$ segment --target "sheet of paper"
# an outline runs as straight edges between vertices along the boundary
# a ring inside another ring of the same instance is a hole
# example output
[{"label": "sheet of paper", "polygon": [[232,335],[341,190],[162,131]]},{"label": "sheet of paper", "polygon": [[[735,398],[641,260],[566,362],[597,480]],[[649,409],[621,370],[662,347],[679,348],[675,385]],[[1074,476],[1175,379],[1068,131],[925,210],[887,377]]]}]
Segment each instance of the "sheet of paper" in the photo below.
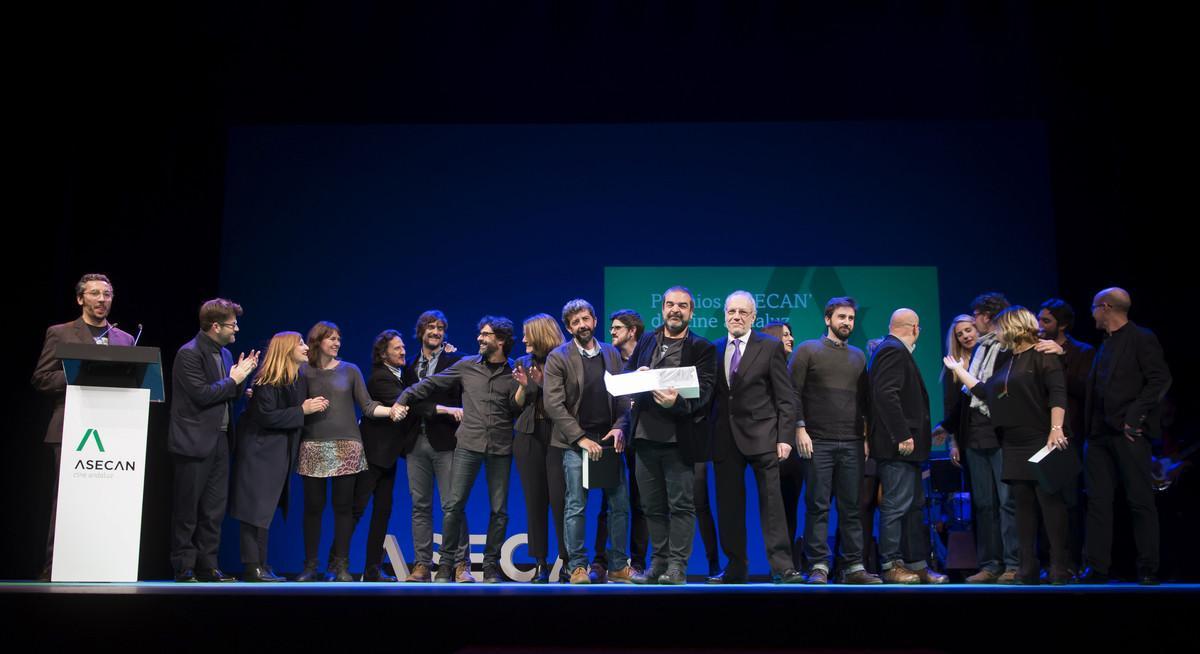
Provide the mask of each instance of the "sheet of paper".
[{"label": "sheet of paper", "polygon": [[670,388],[675,388],[681,397],[694,399],[699,397],[698,377],[694,366],[655,369],[614,375],[605,372],[605,386],[611,396],[619,396]]},{"label": "sheet of paper", "polygon": [[1028,461],[1035,464],[1041,461],[1054,450],[1047,445],[1040,450],[1028,459]]}]

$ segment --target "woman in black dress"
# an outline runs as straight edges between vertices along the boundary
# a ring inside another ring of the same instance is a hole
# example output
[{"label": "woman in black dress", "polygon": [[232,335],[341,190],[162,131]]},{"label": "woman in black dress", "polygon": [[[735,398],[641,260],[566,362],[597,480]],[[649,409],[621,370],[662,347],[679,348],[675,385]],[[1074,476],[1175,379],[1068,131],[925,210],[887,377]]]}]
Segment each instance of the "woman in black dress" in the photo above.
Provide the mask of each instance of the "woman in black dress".
[{"label": "woman in black dress", "polygon": [[277,507],[281,507],[286,518],[289,479],[296,466],[299,436],[306,415],[325,411],[329,402],[323,397],[306,398],[306,386],[299,372],[299,365],[306,360],[308,348],[299,333],[287,331],[276,334],[268,345],[263,364],[254,381],[254,391],[239,425],[239,440],[235,455],[233,492],[230,515],[241,522],[240,540],[241,556],[244,566],[243,582],[276,582],[283,581],[266,562],[269,526]]},{"label": "woman in black dress", "polygon": [[1020,548],[1019,581],[1026,584],[1039,584],[1036,541],[1038,529],[1037,517],[1040,506],[1050,544],[1051,560],[1050,580],[1053,585],[1069,583],[1067,551],[1068,525],[1066,501],[1061,492],[1049,492],[1038,483],[1035,465],[1027,460],[1044,447],[1066,450],[1070,445],[1063,429],[1067,403],[1065,377],[1057,356],[1036,351],[1038,324],[1034,314],[1023,307],[1013,305],[994,318],[999,331],[999,342],[1012,354],[996,370],[988,381],[982,384],[965,369],[961,360],[947,356],[943,362],[974,395],[986,401],[1003,448],[1003,481],[1009,484],[1016,502],[1016,518]]}]

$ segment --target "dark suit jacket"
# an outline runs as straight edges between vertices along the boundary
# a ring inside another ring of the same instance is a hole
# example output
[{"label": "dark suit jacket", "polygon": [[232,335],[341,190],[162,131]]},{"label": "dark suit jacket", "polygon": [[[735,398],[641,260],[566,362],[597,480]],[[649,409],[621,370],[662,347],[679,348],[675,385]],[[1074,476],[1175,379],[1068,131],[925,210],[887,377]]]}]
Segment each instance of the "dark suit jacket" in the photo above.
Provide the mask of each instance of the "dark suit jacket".
[{"label": "dark suit jacket", "polygon": [[[654,401],[652,393],[640,393],[635,396],[631,409],[624,414],[619,426],[630,440],[634,439],[639,415],[644,411],[657,411],[671,416],[675,423],[677,440],[683,460],[687,463],[705,462],[711,459],[711,439],[708,424],[708,416],[715,384],[716,369],[715,346],[690,330],[682,345],[680,367],[695,366],[699,383],[699,397],[694,399],[679,397],[669,410],[662,408]],[[625,372],[632,372],[641,367],[650,367],[659,334],[664,329],[660,327],[656,332],[646,334],[639,342],[625,368]]]},{"label": "dark suit jacket", "polygon": [[776,451],[776,444],[794,442],[796,416],[794,398],[795,393],[787,367],[787,354],[781,341],[771,336],[751,331],[731,387],[728,381],[725,363],[729,338],[724,336],[716,345],[716,389],[714,393],[712,413],[714,440],[714,459],[720,461],[730,456],[763,454]]},{"label": "dark suit jacket", "polygon": [[[62,443],[63,418],[65,405],[66,379],[60,360],[54,357],[58,343],[94,343],[91,333],[81,316],[74,321],[50,326],[46,331],[43,347],[30,383],[38,390],[51,396],[53,403],[52,413],[44,439],[45,443]],[[117,328],[112,328],[108,334],[109,344],[117,346],[132,346],[134,342],[133,336]]]},{"label": "dark suit jacket", "polygon": [[1067,418],[1068,437],[1084,436],[1084,419],[1088,380],[1096,352],[1095,348],[1068,335],[1064,345],[1064,353],[1061,358],[1065,374],[1068,399]]},{"label": "dark suit jacket", "polygon": [[[870,410],[869,437],[871,457],[875,459],[920,462],[928,458],[932,443],[930,419],[929,396],[914,358],[904,343],[890,334],[876,348],[868,364],[868,380],[870,388]],[[906,456],[899,455],[897,445],[910,438],[915,440],[914,452]]]},{"label": "dark suit jacket", "polygon": [[[545,415],[552,421],[551,440],[554,446],[564,448],[574,447],[577,442],[586,435],[578,420],[584,378],[583,359],[573,338],[549,353],[545,366],[543,385]],[[609,344],[597,341],[601,351],[599,356],[603,357],[606,371],[612,374],[619,374],[625,368],[619,351]],[[621,420],[629,405],[627,398],[608,396],[614,428],[620,428]],[[631,434],[626,433],[624,438],[629,439]]]},{"label": "dark suit jacket", "polygon": [[[240,394],[246,383],[236,384],[228,374],[233,365],[232,354],[225,348],[219,346],[201,331],[196,337],[183,345],[177,352],[172,371],[172,394],[168,449],[171,453],[200,458],[207,457],[216,446],[224,410],[229,410],[229,429],[233,430],[233,402]],[[210,354],[219,350],[222,362],[220,369]]]},{"label": "dark suit jacket", "polygon": [[[449,390],[436,392],[426,399],[413,404],[409,408],[408,421],[411,443],[406,453],[414,446],[421,430],[421,419],[425,420],[427,437],[434,451],[453,451],[457,443],[455,433],[459,424],[452,416],[437,414],[436,405],[462,407],[462,395],[461,386],[456,385]],[[402,381],[403,389],[414,386],[420,381],[417,376],[417,368],[420,356],[419,350],[414,359],[405,366]],[[443,351],[439,357],[433,371],[429,374],[439,373],[448,368],[464,356],[458,352],[451,353]]]},{"label": "dark suit jacket", "polygon": [[[407,418],[399,422],[394,422],[388,418],[375,418],[363,414],[360,423],[360,431],[363,441],[365,456],[370,464],[390,469],[395,465],[398,458],[406,455],[412,451],[418,433],[412,430],[411,420]],[[406,386],[383,364],[376,364],[372,369],[366,381],[370,397],[386,406],[392,406]],[[402,376],[408,371],[404,369]]]},{"label": "dark suit jacket", "polygon": [[230,512],[232,518],[266,529],[272,520],[276,506],[282,507],[286,518],[288,504],[288,482],[296,467],[300,433],[304,423],[304,415],[301,405],[308,395],[304,380],[302,376],[294,384],[287,386],[257,385],[238,424],[238,444],[235,448],[233,490]]},{"label": "dark suit jacket", "polygon": [[[1111,338],[1105,341],[1096,355],[1088,379],[1085,412],[1085,434],[1090,437],[1094,429],[1092,413],[1098,397],[1102,397],[1105,411],[1104,422],[1108,429],[1120,434],[1126,424],[1142,430],[1148,438],[1155,439],[1161,435],[1161,402],[1170,386],[1172,379],[1159,342],[1154,333],[1130,321],[1122,330],[1131,330],[1127,337],[1114,344]],[[1113,358],[1111,375],[1105,387],[1099,388],[1096,365],[1105,354],[1106,348],[1116,348],[1110,353]]]}]

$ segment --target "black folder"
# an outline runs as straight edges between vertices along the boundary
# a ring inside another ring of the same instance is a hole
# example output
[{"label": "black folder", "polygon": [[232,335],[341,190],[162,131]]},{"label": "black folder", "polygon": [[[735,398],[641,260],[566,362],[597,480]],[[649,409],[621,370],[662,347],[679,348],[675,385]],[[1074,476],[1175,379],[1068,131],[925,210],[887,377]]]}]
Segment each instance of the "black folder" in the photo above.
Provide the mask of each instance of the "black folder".
[{"label": "black folder", "polygon": [[1047,454],[1041,461],[1034,464],[1039,483],[1043,489],[1049,493],[1057,493],[1067,488],[1077,479],[1082,467],[1079,457],[1073,449],[1069,448],[1065,450],[1056,449]]},{"label": "black folder", "polygon": [[598,460],[594,461],[588,457],[586,450],[582,451],[583,457],[583,487],[587,489],[610,489],[618,487],[621,481],[621,468],[622,464],[621,457],[613,447],[603,447],[602,457]]}]

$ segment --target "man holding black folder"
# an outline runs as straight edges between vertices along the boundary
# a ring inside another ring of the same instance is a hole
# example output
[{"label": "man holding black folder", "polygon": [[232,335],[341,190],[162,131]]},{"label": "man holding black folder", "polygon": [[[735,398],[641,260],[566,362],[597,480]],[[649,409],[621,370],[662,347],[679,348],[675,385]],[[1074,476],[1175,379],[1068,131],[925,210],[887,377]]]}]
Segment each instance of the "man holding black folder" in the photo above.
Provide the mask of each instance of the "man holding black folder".
[{"label": "man holding black folder", "polygon": [[[545,412],[552,422],[551,444],[564,450],[563,463],[566,485],[563,533],[568,552],[571,584],[590,584],[585,546],[587,493],[590,488],[605,487],[608,505],[608,582],[623,583],[641,581],[639,573],[629,566],[625,546],[628,536],[629,494],[621,459],[625,438],[618,424],[628,404],[627,399],[608,395],[603,376],[621,372],[623,364],[620,352],[610,345],[594,339],[596,320],[594,308],[585,300],[575,299],[563,306],[562,319],[572,339],[550,352],[545,365],[543,387]],[[602,479],[590,479],[589,488],[584,487],[584,465]]]}]

